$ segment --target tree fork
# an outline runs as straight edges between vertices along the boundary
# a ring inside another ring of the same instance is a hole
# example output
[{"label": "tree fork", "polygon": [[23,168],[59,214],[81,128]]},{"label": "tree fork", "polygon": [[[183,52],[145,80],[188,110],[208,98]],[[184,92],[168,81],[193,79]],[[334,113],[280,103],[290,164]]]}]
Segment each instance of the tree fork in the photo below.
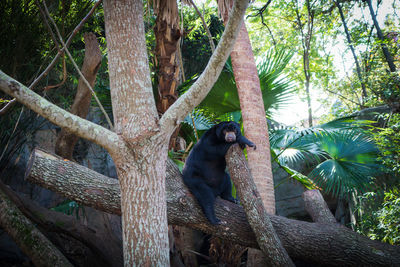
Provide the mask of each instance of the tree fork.
[{"label": "tree fork", "polygon": [[[335,224],[313,223],[289,219],[280,216],[270,215],[271,222],[282,244],[292,259],[299,259],[308,263],[320,264],[326,266],[336,266],[340,265],[357,266],[363,265],[378,266],[393,266],[400,262],[400,247],[371,240],[344,227],[339,227]],[[120,207],[120,193],[118,181],[104,176],[91,170],[70,161],[66,161],[41,151],[34,151],[31,156],[26,173],[27,180],[61,194],[85,205],[114,214],[121,214]],[[248,223],[242,207],[221,199],[216,200],[216,215],[228,224],[215,227],[208,223],[197,203],[183,183],[181,173],[177,167],[171,160],[167,160],[167,166],[166,181],[168,220],[170,224],[184,225],[235,242],[244,246],[259,248],[255,236]]]}]

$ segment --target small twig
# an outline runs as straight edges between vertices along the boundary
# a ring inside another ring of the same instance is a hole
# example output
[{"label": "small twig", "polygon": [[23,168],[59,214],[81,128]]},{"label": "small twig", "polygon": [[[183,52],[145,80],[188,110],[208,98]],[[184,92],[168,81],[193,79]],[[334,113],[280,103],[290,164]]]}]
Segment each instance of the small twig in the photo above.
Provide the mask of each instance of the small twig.
[{"label": "small twig", "polygon": [[99,100],[97,96],[92,87],[82,73],[76,63],[63,40],[63,39],[55,22],[50,15],[46,4],[44,0],[43,2],[45,9],[46,14],[55,28],[57,35],[64,49],[71,61],[76,70],[84,82],[85,84],[90,90],[101,110],[102,111],[111,130],[113,129],[113,126],[111,121],[103,106]]},{"label": "small twig", "polygon": [[[40,4],[38,0],[35,0],[35,2],[41,14],[41,16],[49,32],[57,50],[61,53],[61,49],[56,37],[55,36],[50,26],[46,17],[46,15],[42,8],[41,9]],[[45,87],[44,89],[45,91],[50,89],[59,87],[63,85],[66,81],[67,76],[66,61],[64,55],[63,58],[63,80],[59,83],[55,85],[50,85]]]},{"label": "small twig", "polygon": [[6,114],[11,107],[17,102],[15,98],[11,100],[0,110],[0,116]]},{"label": "small twig", "polygon": [[69,47],[71,43],[73,38],[77,33],[82,28],[84,24],[91,16],[94,12],[95,10],[101,2],[102,1],[97,1],[89,12],[81,21],[75,28],[66,42],[64,47],[60,50],[52,61],[48,66],[32,83],[28,88],[32,90],[35,85],[44,77],[45,77],[54,66],[59,58],[64,52],[65,48]]},{"label": "small twig", "polygon": [[189,1],[194,8],[196,12],[200,18],[202,22],[204,28],[205,28],[210,44],[210,46],[211,48],[213,54],[215,50],[215,47],[214,42],[213,42],[211,33],[205,21],[203,16],[193,1],[194,0],[189,0]]},{"label": "small twig", "polygon": [[0,157],[0,162],[2,158],[3,158],[4,154],[6,151],[13,135],[15,132],[21,118],[22,114],[24,110],[24,107],[22,107],[21,111],[18,118],[13,130],[7,142],[7,143],[4,148]]},{"label": "small twig", "polygon": [[40,6],[40,4],[38,0],[35,0],[35,3],[39,10],[44,23],[47,28],[49,33],[50,33],[52,39],[58,51],[60,52],[60,46],[49,24],[45,14],[43,10]]},{"label": "small twig", "polygon": [[356,102],[352,100],[347,98],[339,93],[332,91],[326,88],[324,89],[331,93],[340,97],[347,101],[348,101],[359,106],[361,106],[361,104]]}]

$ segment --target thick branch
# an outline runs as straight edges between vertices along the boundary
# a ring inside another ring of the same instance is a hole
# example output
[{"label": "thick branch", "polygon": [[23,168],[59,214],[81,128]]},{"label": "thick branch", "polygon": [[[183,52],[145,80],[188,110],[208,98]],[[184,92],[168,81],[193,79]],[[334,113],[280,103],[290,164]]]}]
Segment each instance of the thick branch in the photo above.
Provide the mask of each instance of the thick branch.
[{"label": "thick branch", "polygon": [[81,118],[66,111],[51,103],[9,76],[0,70],[0,90],[7,94],[16,98],[21,103],[58,126],[68,129],[72,133],[95,143],[110,151],[118,149],[116,146],[120,145],[120,140],[117,134],[101,126]]},{"label": "thick branch", "polygon": [[234,5],[227,25],[219,43],[215,51],[211,57],[206,68],[198,79],[187,92],[183,95],[165,112],[160,121],[161,128],[164,133],[171,133],[183,118],[193,110],[207,95],[216,81],[232,49],[241,26],[244,14],[248,4],[248,0],[237,0]]},{"label": "thick branch", "polygon": [[[367,265],[372,266],[392,266],[400,262],[400,248],[369,239],[355,233],[349,229],[331,224],[312,223],[288,219],[283,217],[270,215],[270,220],[280,240],[292,259],[299,259],[311,263],[316,263],[326,266],[350,265],[357,266]],[[27,179],[32,182],[43,186],[86,205],[111,213],[120,214],[120,194],[118,181],[106,177],[84,167],[68,161],[64,161],[45,153],[37,153],[36,157],[32,155],[27,172]],[[216,214],[218,218],[227,222],[227,224],[215,227],[208,223],[198,205],[183,183],[181,174],[175,164],[168,160],[167,165],[166,185],[168,213],[168,220],[170,224],[184,225],[191,228],[197,229],[246,246],[258,248],[255,236],[248,223],[244,211],[240,206],[220,199],[216,200]]]},{"label": "thick branch", "polygon": [[313,220],[314,222],[325,223],[336,223],[336,219],[335,218],[329,209],[327,204],[324,200],[319,190],[315,189],[313,190],[308,190],[304,192],[302,196],[305,204],[305,208]]},{"label": "thick branch", "polygon": [[[86,226],[81,223],[73,216],[71,216],[45,208],[40,206],[31,199],[18,195],[8,187],[3,185],[2,190],[7,196],[30,221],[31,221],[42,231],[70,236],[79,241],[89,248],[94,253],[101,263],[104,263],[104,266],[119,266],[123,265],[122,256],[122,244],[110,240],[108,231],[107,233],[101,229]],[[120,257],[116,257],[116,255],[120,255]],[[64,244],[58,244],[62,246]]]},{"label": "thick branch", "polygon": [[242,151],[237,144],[230,147],[226,156],[226,160],[232,180],[236,186],[239,197],[246,213],[248,221],[256,235],[257,242],[266,257],[268,266],[294,266],[286,251],[283,247],[279,239],[276,234],[269,217],[264,207],[260,194],[258,193],[256,185],[255,185],[246,160]]},{"label": "thick branch", "polygon": [[65,257],[32,223],[29,219],[27,219],[3,191],[4,184],[0,184],[0,225],[14,240],[25,254],[29,257],[36,266],[72,266],[70,262]]},{"label": "thick branch", "polygon": [[[81,72],[92,87],[94,86],[96,79],[98,70],[100,66],[102,57],[98,41],[93,33],[84,33],[85,47],[85,55]],[[89,87],[86,85],[81,77],[79,80],[77,90],[74,101],[71,107],[71,113],[85,119],[89,111],[92,95]],[[63,128],[57,137],[55,150],[57,154],[67,159],[72,159],[73,151],[76,143],[79,139],[79,137],[71,133],[67,130]]]}]

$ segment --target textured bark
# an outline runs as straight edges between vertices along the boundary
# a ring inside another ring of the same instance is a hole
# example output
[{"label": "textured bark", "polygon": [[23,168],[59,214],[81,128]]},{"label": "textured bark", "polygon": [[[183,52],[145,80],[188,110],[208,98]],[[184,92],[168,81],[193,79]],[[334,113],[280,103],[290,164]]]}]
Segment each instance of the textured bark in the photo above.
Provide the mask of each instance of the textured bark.
[{"label": "textured bark", "polygon": [[179,97],[177,101],[165,112],[160,121],[161,130],[165,132],[172,132],[179,123],[181,121],[204,99],[211,89],[212,85],[216,82],[231,51],[243,20],[243,16],[249,2],[245,0],[236,0],[231,12],[229,21],[215,51],[211,57],[206,68],[197,80],[185,94]]},{"label": "textured bark", "polygon": [[[400,262],[400,247],[371,240],[355,233],[349,229],[332,224],[312,223],[288,219],[280,216],[270,215],[272,224],[282,243],[292,259],[299,259],[305,262],[329,266],[394,266]],[[117,181],[106,177],[91,170],[72,162],[60,160],[49,155],[40,153],[31,158],[29,171],[27,171],[27,180],[33,182],[85,205],[91,206],[110,213],[121,214],[120,205],[120,193]],[[216,200],[216,215],[227,224],[215,227],[208,223],[196,201],[183,184],[181,173],[177,167],[171,160],[167,160],[166,181],[168,220],[170,224],[184,225],[248,247],[258,248],[255,236],[248,223],[244,212],[241,206],[220,199]],[[112,198],[102,197],[103,191],[106,196],[108,191],[116,197]]]},{"label": "textured bark", "polygon": [[[243,126],[246,137],[257,145],[257,150],[247,149],[248,163],[255,183],[265,208],[269,214],[275,214],[275,198],[272,171],[270,153],[270,148],[268,132],[268,127],[258,73],[251,44],[245,24],[243,23],[231,54],[232,66],[239,97],[243,120]],[[260,251],[249,248],[247,266],[258,266],[266,261]],[[228,20],[228,12],[231,8],[226,3],[231,1],[225,1],[225,7],[220,8],[220,13],[225,10],[223,16],[225,25]],[[220,0],[220,7],[224,1]]]},{"label": "textured bark", "polygon": [[257,241],[267,260],[265,264],[269,266],[294,266],[286,251],[283,247],[273,227],[269,217],[265,209],[260,195],[254,182],[245,158],[242,151],[238,145],[232,145],[226,156],[226,160],[233,183],[234,183],[245,211],[247,219],[253,230],[256,236]]},{"label": "textured bark", "polygon": [[[87,33],[84,35],[85,45],[85,56],[81,71],[84,76],[93,89],[96,79],[98,70],[100,66],[102,56],[96,36],[92,33]],[[71,107],[71,113],[85,119],[89,111],[92,94],[90,90],[86,85],[81,77],[80,77],[74,101]],[[79,139],[79,137],[71,133],[67,130],[64,127],[58,135],[55,148],[55,152],[59,155],[67,159],[72,159],[73,151],[76,143]]]},{"label": "textured bark", "polygon": [[154,32],[156,40],[156,48],[155,48],[158,66],[158,97],[157,108],[158,112],[162,114],[175,102],[178,97],[176,89],[178,84],[179,74],[179,67],[177,59],[177,54],[179,42],[181,34],[177,23],[169,22],[166,15],[168,11],[169,4],[175,5],[175,7],[169,9],[175,12],[169,15],[178,17],[177,9],[178,10],[176,1],[159,1],[159,5],[157,11],[156,27],[154,28]]},{"label": "textured bark", "polygon": [[373,20],[374,25],[377,32],[378,38],[380,39],[381,43],[382,50],[388,64],[391,72],[396,72],[396,66],[394,62],[393,58],[385,42],[385,39],[381,30],[374,11],[372,5],[372,1],[370,0],[366,0],[366,1],[368,5],[372,20]]},{"label": "textured bark", "polygon": [[[239,97],[243,120],[244,129],[246,137],[257,145],[257,150],[247,149],[248,162],[254,181],[261,196],[264,206],[269,214],[275,214],[275,200],[271,164],[269,139],[268,134],[268,128],[258,74],[250,41],[245,24],[243,23],[233,49],[231,53],[231,57],[234,75]],[[228,9],[225,9],[224,20],[225,24],[228,20]]]},{"label": "textured bark", "polygon": [[[103,231],[100,229],[86,226],[81,223],[73,216],[71,216],[42,207],[30,199],[29,198],[17,195],[13,190],[6,186],[2,186],[2,190],[27,218],[34,223],[39,230],[46,232],[51,240],[55,240],[54,235],[56,235],[59,240],[65,240],[65,236],[69,236],[78,241],[91,250],[95,258],[94,261],[86,262],[99,266],[123,266],[122,253],[122,244],[110,238],[108,231]],[[55,242],[54,244],[62,248],[62,251],[67,252],[66,255],[68,258],[72,255],[68,255],[70,243]],[[78,261],[85,259],[77,259]]]},{"label": "textured bark", "polygon": [[99,125],[81,118],[66,111],[51,103],[14,79],[10,77],[0,70],[0,89],[7,94],[16,98],[18,102],[19,102],[48,120],[53,123],[63,128],[68,128],[73,133],[79,136],[95,143],[110,151],[114,151],[118,150],[121,143],[121,141],[117,134]]},{"label": "textured bark", "polygon": [[308,190],[304,192],[302,196],[305,204],[305,208],[308,213],[311,217],[314,222],[325,223],[336,223],[336,219],[335,218],[329,209],[327,204],[324,200],[322,195],[321,195],[320,191],[315,189],[316,190]]},{"label": "textured bark", "polygon": [[105,20],[111,95],[115,127],[115,132],[121,134],[126,144],[119,149],[110,152],[116,166],[121,190],[121,199],[124,266],[169,266],[168,230],[165,193],[165,163],[167,156],[167,134],[159,134],[158,116],[152,90],[151,79],[146,47],[143,18],[143,1],[116,1],[108,0],[103,2]]},{"label": "textured bark", "polygon": [[12,238],[19,247],[32,261],[37,266],[47,266],[51,267],[56,266],[73,266],[58,249],[34,226],[30,220],[26,218],[16,206],[3,191],[3,183],[0,186],[0,225]]}]

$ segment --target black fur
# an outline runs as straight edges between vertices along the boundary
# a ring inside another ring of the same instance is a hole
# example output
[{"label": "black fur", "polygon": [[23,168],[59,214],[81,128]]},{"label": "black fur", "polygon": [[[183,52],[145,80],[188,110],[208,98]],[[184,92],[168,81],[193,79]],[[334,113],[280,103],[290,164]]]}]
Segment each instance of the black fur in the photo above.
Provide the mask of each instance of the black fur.
[{"label": "black fur", "polygon": [[229,174],[225,172],[226,165],[225,156],[230,146],[235,143],[238,143],[242,149],[247,145],[256,148],[255,144],[242,136],[240,129],[239,124],[235,122],[221,122],[210,129],[204,134],[192,150],[187,159],[183,171],[183,178],[184,182],[188,187],[199,203],[206,217],[212,225],[220,224],[220,220],[216,217],[214,207],[215,198],[219,196],[224,199],[236,203],[236,200],[232,197],[231,188],[232,187]]}]

